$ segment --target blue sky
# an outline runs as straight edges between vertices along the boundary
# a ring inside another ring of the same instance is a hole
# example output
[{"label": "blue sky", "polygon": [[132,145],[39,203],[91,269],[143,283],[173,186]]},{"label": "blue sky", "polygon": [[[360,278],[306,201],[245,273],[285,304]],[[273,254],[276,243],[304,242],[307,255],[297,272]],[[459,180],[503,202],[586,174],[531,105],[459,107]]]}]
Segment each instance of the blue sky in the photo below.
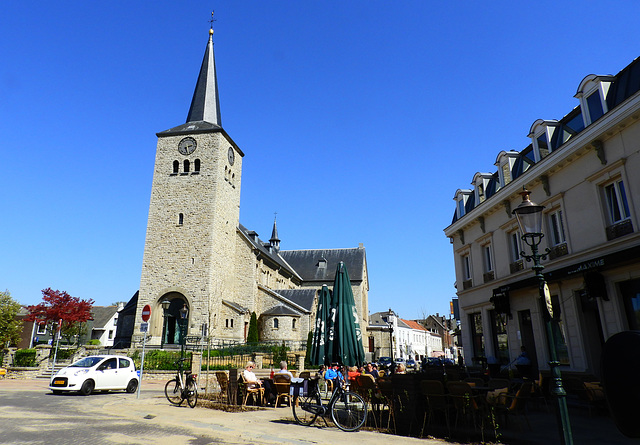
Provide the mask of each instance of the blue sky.
[{"label": "blue sky", "polygon": [[52,287],[103,305],[130,299],[139,286],[157,133],[184,123],[208,36],[210,9],[216,9],[215,46],[223,126],[244,152],[240,220],[268,240],[276,211],[282,249],[366,247],[370,280],[369,306],[372,313],[392,307],[402,318],[416,318],[429,313],[446,313],[455,294],[453,252],[442,230],[451,223],[456,188],[469,188],[475,171],[493,172],[496,155],[502,150],[526,148],[528,130],[535,119],[559,119],[579,103],[573,96],[581,80],[588,74],[615,74],[637,57],[640,4],[636,2],[483,2],[367,1],[108,2],[4,2],[0,7],[0,138],[3,157],[0,232],[0,286],[25,305],[40,302],[42,289]]}]

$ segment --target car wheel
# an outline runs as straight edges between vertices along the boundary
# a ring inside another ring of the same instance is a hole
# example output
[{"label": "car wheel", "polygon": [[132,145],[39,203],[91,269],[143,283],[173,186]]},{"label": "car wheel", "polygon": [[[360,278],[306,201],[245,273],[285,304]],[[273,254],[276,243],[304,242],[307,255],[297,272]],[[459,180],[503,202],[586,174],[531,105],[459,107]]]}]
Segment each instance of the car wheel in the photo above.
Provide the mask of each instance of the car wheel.
[{"label": "car wheel", "polygon": [[86,396],[90,395],[93,391],[95,386],[94,382],[92,380],[88,380],[83,383],[83,384],[80,390],[80,394]]},{"label": "car wheel", "polygon": [[130,380],[126,388],[126,392],[131,394],[132,393],[136,392],[138,385],[138,381],[135,379],[131,379],[133,380]]}]

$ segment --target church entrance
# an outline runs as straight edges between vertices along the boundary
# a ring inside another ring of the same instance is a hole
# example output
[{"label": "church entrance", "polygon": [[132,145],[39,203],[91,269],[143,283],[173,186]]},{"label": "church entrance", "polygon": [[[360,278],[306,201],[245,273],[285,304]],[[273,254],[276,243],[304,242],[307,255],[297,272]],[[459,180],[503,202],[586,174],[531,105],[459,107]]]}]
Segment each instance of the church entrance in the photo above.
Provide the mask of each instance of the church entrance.
[{"label": "church entrance", "polygon": [[[181,345],[181,331],[180,326],[181,318],[180,311],[185,305],[189,306],[181,294],[175,293],[171,293],[162,297],[159,302],[163,312],[163,322],[162,345]],[[162,306],[162,302],[169,301],[170,303],[168,309],[165,310]],[[185,330],[188,325],[188,317],[184,322]]]}]

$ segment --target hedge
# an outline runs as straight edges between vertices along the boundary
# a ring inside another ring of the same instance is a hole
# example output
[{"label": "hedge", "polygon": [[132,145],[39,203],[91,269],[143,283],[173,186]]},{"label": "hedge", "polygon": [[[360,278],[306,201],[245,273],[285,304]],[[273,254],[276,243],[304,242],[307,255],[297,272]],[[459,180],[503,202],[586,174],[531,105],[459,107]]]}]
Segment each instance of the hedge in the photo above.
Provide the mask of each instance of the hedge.
[{"label": "hedge", "polygon": [[15,351],[14,360],[14,365],[17,367],[33,367],[37,366],[36,359],[36,349],[23,349]]}]

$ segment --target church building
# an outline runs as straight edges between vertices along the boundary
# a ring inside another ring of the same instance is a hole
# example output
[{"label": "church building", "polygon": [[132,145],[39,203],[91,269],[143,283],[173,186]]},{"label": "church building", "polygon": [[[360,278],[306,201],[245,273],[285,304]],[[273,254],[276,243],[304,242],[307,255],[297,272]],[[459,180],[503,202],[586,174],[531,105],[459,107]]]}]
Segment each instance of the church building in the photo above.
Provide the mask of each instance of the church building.
[{"label": "church building", "polygon": [[[361,243],[357,248],[281,251],[275,219],[270,241],[262,241],[255,232],[240,224],[239,217],[243,159],[245,154],[222,127],[213,43],[213,32],[211,28],[186,123],[156,134],[158,138],[140,286],[139,291],[121,313],[117,340],[125,347],[127,339],[140,335],[143,306],[148,305],[152,308],[147,332],[151,337],[150,344],[178,344],[180,309],[188,309],[187,335],[241,343],[246,341],[251,313],[256,312],[260,341],[305,341],[313,326],[318,290],[325,284],[332,288],[338,262],[343,261],[350,275],[360,326],[368,325],[368,279],[365,249]],[[168,302],[168,310],[163,310],[163,302]]]}]

